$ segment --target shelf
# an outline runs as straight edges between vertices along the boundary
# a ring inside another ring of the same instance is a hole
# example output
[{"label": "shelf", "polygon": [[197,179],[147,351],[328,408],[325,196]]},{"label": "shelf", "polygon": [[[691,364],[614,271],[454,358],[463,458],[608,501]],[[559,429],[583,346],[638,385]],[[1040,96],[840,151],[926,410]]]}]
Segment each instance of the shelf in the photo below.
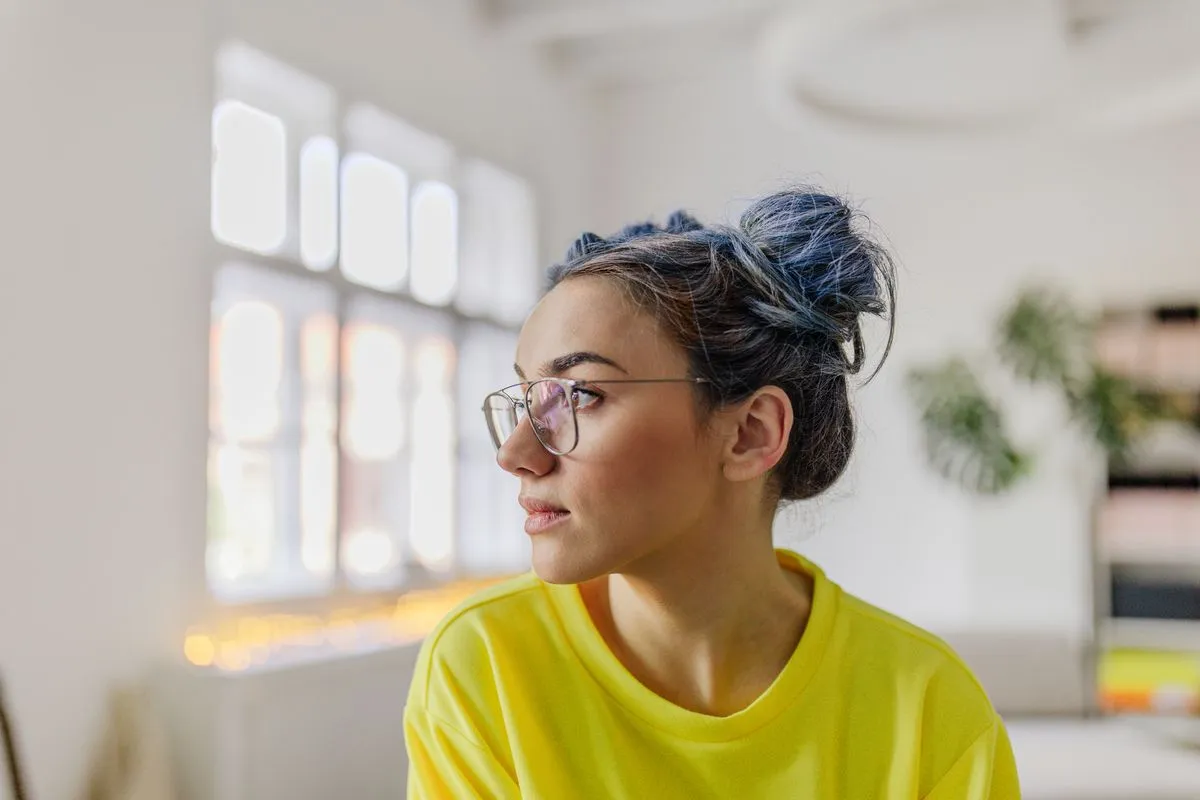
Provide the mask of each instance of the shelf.
[{"label": "shelf", "polygon": [[1152,649],[1174,651],[1191,651],[1200,652],[1200,620],[1181,620],[1126,618],[1108,618],[1102,622],[1100,633],[1103,647],[1112,648]]},{"label": "shelf", "polygon": [[1200,542],[1187,546],[1153,545],[1139,544],[1135,546],[1123,545],[1112,542],[1106,543],[1102,542],[1099,546],[1100,555],[1103,562],[1113,566],[1136,566],[1190,568],[1200,568]]},{"label": "shelf", "polygon": [[1200,306],[1193,304],[1188,305],[1167,305],[1155,307],[1152,312],[1153,319],[1160,323],[1178,323],[1195,322],[1200,319]]},{"label": "shelf", "polygon": [[1154,473],[1146,471],[1137,473],[1123,472],[1111,472],[1108,477],[1108,487],[1110,491],[1116,490],[1164,489],[1186,491],[1200,490],[1200,474],[1187,472],[1170,472]]},{"label": "shelf", "polygon": [[1131,307],[1111,307],[1104,310],[1099,321],[1101,326],[1139,322],[1150,324],[1159,324],[1177,322],[1190,322],[1200,319],[1200,304],[1174,301],[1145,306]]}]

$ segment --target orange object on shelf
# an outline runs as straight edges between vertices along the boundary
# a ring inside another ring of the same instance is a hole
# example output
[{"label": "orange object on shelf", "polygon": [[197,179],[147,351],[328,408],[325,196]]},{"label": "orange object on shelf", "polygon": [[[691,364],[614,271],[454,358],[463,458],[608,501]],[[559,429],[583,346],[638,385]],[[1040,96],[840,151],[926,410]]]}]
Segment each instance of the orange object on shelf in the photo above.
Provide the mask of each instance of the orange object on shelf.
[{"label": "orange object on shelf", "polygon": [[1149,689],[1129,690],[1101,689],[1099,693],[1100,705],[1101,710],[1107,713],[1149,713],[1152,709],[1152,693]]},{"label": "orange object on shelf", "polygon": [[1164,714],[1200,715],[1200,654],[1181,652],[1160,652],[1148,650],[1122,649],[1108,651],[1102,655],[1099,664],[1098,706],[1106,713]]}]

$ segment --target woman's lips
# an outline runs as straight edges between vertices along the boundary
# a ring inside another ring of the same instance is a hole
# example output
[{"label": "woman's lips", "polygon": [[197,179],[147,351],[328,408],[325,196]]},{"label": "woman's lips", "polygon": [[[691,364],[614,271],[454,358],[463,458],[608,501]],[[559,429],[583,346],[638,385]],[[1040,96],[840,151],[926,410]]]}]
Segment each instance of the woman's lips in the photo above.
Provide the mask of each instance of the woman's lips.
[{"label": "woman's lips", "polygon": [[527,534],[531,535],[535,535],[543,533],[555,525],[564,520],[571,515],[566,511],[559,510],[557,511],[542,511],[530,513],[527,517],[525,523],[524,528]]},{"label": "woman's lips", "polygon": [[518,499],[520,504],[528,514],[525,524],[525,531],[531,535],[541,533],[565,519],[570,514],[566,510],[551,503],[527,496],[523,496]]}]

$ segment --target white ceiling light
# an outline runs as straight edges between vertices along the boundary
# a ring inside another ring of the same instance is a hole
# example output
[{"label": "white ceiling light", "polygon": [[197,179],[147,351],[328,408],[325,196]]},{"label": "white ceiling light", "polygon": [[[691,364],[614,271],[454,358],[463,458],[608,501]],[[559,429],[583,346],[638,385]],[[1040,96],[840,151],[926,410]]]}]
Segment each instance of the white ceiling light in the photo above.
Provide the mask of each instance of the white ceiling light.
[{"label": "white ceiling light", "polygon": [[1200,3],[1155,3],[1153,11],[1140,4],[1137,16],[1110,0],[1072,0],[1067,4],[1041,0],[819,0],[784,12],[766,26],[759,50],[761,76],[772,111],[791,124],[811,124],[814,114],[871,127],[925,131],[1004,131],[1079,124],[1125,124],[1200,110],[1200,90],[1196,90],[1200,58],[1193,42]]}]

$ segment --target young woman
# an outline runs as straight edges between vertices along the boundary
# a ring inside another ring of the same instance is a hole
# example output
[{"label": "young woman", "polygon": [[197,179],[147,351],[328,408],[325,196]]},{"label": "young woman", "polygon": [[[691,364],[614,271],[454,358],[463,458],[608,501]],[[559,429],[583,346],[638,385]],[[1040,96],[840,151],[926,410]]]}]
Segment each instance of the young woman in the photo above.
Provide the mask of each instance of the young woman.
[{"label": "young woman", "polygon": [[748,208],[737,227],[705,226],[679,211],[664,226],[633,225],[607,240],[586,232],[550,274],[550,289],[527,319],[517,346],[514,385],[488,396],[484,409],[501,467],[520,478],[534,572],[484,592],[451,613],[425,641],[405,712],[410,798],[687,798],[928,798],[932,800],[1008,800],[1020,797],[1014,763],[1003,725],[974,676],[940,640],[842,591],[815,564],[772,545],[772,524],[779,503],[815,498],[843,473],[855,441],[848,382],[865,364],[861,316],[891,317],[895,284],[890,260],[841,199],[800,188],[764,197]]}]

